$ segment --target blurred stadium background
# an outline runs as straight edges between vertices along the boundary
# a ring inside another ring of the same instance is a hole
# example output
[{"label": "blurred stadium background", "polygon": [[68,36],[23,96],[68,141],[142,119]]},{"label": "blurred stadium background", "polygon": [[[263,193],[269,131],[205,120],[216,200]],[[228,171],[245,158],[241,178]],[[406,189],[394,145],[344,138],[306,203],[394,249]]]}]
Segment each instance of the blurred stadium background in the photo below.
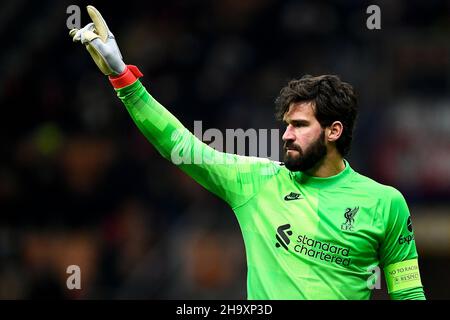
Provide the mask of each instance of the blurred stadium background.
[{"label": "blurred stadium background", "polygon": [[[66,25],[68,4],[78,4],[82,10],[82,25],[89,23],[85,4],[93,4],[100,10],[114,33],[127,63],[138,65],[144,72],[143,82],[153,95],[192,130],[194,120],[203,120],[203,128],[276,128],[273,102],[280,89],[288,80],[306,74],[336,73],[355,86],[360,95],[360,115],[353,147],[349,160],[354,169],[381,182],[395,186],[405,195],[412,212],[423,282],[428,299],[450,299],[450,1],[437,0],[383,1],[338,0],[333,2],[317,1],[238,0],[125,2],[120,4],[107,1],[36,1],[14,0],[0,4],[0,71],[0,146],[0,299],[50,298],[115,299],[244,299],[246,295],[246,270],[244,249],[239,227],[231,209],[160,157],[137,130],[106,79],[100,73],[83,48],[71,42]],[[66,267],[73,264],[82,268],[82,291],[66,289]],[[371,31],[366,28],[368,4],[379,4],[382,15],[382,30]],[[381,290],[375,290],[374,299],[387,299],[384,281]]]}]

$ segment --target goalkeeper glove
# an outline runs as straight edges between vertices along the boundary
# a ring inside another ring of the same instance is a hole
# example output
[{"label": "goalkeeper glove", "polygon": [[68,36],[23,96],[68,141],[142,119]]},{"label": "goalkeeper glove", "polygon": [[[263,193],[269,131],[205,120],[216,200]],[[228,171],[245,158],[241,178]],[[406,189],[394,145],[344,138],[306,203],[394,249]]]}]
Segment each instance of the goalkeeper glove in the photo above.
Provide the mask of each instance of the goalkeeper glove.
[{"label": "goalkeeper glove", "polygon": [[[70,30],[69,34],[73,39],[74,42],[80,42],[85,45],[92,58],[100,70],[106,75],[108,75],[111,81],[115,87],[120,87],[120,84],[128,84],[142,75],[142,74],[137,67],[130,65],[125,65],[120,51],[115,40],[115,37],[109,29],[105,21],[98,10],[94,6],[87,6],[87,11],[92,21],[81,29],[74,29]],[[122,81],[118,83],[114,83],[114,80],[118,80],[120,77]]]}]

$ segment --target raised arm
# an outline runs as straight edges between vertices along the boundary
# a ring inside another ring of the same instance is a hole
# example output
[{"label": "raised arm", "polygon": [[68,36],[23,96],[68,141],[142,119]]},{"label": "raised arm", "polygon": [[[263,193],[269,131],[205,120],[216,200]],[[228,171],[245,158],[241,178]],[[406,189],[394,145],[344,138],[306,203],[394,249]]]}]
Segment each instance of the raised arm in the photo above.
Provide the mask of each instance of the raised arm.
[{"label": "raised arm", "polygon": [[75,42],[80,42],[84,44],[99,68],[109,79],[133,120],[150,143],[154,145],[161,155],[172,162],[207,189],[220,197],[230,204],[233,208],[242,205],[258,192],[265,182],[279,172],[281,166],[269,160],[253,157],[245,157],[217,151],[202,142],[190,132],[165,108],[149,94],[138,78],[142,76],[138,68],[124,63],[114,37],[99,12],[93,6],[88,6],[88,12],[93,22],[79,30],[73,29],[70,34]]}]

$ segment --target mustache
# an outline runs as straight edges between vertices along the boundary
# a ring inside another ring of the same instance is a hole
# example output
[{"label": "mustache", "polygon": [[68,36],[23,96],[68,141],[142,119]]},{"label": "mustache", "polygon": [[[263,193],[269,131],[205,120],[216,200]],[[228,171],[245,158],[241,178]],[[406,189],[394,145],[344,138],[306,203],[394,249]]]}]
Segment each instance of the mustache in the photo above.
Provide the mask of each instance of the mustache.
[{"label": "mustache", "polygon": [[290,149],[295,150],[301,153],[302,153],[302,151],[301,147],[291,141],[286,141],[283,146],[284,150]]}]

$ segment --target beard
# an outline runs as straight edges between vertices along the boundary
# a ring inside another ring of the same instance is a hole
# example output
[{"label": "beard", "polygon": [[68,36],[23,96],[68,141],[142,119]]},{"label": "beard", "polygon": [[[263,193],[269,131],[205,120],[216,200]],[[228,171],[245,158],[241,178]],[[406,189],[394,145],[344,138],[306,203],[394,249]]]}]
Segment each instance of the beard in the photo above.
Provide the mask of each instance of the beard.
[{"label": "beard", "polygon": [[[284,142],[284,163],[287,169],[291,171],[306,171],[314,167],[322,160],[323,160],[327,153],[327,149],[324,140],[325,134],[325,130],[322,130],[322,132],[318,139],[313,142],[305,151],[298,145],[290,141]],[[298,154],[292,155],[288,154],[287,151],[289,149],[297,150]]]}]

